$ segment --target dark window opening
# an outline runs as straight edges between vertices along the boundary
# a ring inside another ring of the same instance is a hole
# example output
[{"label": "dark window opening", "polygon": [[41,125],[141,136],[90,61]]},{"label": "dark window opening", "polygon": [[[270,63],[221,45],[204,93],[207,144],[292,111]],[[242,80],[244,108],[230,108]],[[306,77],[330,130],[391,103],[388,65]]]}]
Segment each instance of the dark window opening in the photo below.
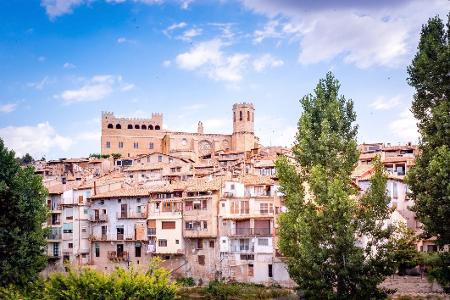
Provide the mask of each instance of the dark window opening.
[{"label": "dark window opening", "polygon": [[243,112],[242,111],[238,112],[240,113],[240,117],[239,120],[242,121],[243,119]]},{"label": "dark window opening", "polygon": [[271,278],[273,277],[273,271],[272,264],[268,264],[268,277]]},{"label": "dark window opening", "polygon": [[130,123],[127,128],[130,129],[134,128],[133,127]]},{"label": "dark window opening", "polygon": [[247,111],[247,121],[250,121],[250,111]]},{"label": "dark window opening", "polygon": [[154,129],[153,125],[149,125],[148,128],[149,130],[153,130]]},{"label": "dark window opening", "polygon": [[116,129],[121,129],[121,125],[120,124],[116,124]]},{"label": "dark window opening", "polygon": [[158,125],[156,125],[155,128],[155,130],[160,130],[160,126]]},{"label": "dark window opening", "polygon": [[107,128],[112,129],[113,129],[113,124],[108,124]]},{"label": "dark window opening", "polygon": [[136,124],[134,127],[136,128],[134,129],[140,129],[140,126]]},{"label": "dark window opening", "polygon": [[142,125],[141,129],[146,130],[147,129],[146,125]]}]

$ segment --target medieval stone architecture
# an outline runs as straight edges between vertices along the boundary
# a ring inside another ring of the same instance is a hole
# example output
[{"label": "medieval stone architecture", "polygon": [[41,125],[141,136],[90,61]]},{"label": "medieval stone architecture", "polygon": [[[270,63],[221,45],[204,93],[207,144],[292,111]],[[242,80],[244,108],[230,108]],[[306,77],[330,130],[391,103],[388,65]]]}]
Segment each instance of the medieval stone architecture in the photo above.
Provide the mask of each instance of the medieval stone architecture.
[{"label": "medieval stone architecture", "polygon": [[243,103],[233,104],[233,133],[229,135],[221,134],[205,134],[202,122],[198,122],[198,129],[196,133],[180,132],[163,129],[163,114],[153,114],[150,119],[123,118],[116,118],[112,112],[102,112],[102,122],[101,153],[105,154],[120,153],[123,158],[128,157],[133,157],[137,155],[157,152],[174,155],[180,157],[189,158],[196,161],[199,156],[206,157],[220,150],[225,151],[245,152],[257,147],[257,139],[254,134],[254,107],[252,103]]}]

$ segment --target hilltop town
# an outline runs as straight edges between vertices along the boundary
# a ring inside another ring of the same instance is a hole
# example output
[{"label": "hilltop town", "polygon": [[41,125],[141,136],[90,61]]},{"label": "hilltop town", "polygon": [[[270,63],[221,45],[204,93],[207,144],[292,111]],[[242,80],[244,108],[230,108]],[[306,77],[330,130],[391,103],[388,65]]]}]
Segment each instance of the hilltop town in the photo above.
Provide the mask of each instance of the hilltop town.
[{"label": "hilltop town", "polygon": [[[149,119],[116,118],[113,113],[102,113],[101,153],[105,158],[91,157],[34,162],[36,172],[42,176],[49,193],[48,206],[51,212],[47,225],[50,229],[47,253],[51,261],[45,272],[62,271],[66,262],[78,266],[88,265],[100,270],[113,271],[116,266],[144,268],[153,256],[162,257],[164,266],[176,277],[192,277],[198,282],[207,282],[218,278],[246,282],[294,286],[293,282],[289,277],[284,259],[277,247],[277,216],[286,210],[277,180],[275,161],[281,154],[293,160],[292,150],[284,147],[264,147],[254,133],[255,109],[251,103],[237,103],[232,110],[233,131],[230,135],[205,133],[202,123],[198,123],[198,132],[180,132],[163,129],[163,114],[155,114]],[[355,185],[363,192],[368,188],[373,170],[372,161],[379,155],[388,175],[387,187],[393,212],[388,222],[402,222],[420,234],[420,225],[410,208],[413,204],[408,195],[408,188],[403,179],[413,164],[419,148],[413,144],[395,145],[376,143],[359,145],[360,157],[352,176]],[[433,239],[417,241],[418,251],[430,252],[438,251]]]}]

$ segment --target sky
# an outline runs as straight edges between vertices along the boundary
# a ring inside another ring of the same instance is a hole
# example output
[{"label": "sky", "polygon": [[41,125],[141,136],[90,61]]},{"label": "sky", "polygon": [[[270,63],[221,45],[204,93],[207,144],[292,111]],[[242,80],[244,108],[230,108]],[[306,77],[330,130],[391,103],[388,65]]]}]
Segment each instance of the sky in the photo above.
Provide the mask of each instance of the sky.
[{"label": "sky", "polygon": [[367,1],[349,0],[335,1],[315,0],[35,0],[0,1],[0,136],[8,147],[15,150],[17,155],[29,153],[38,158],[80,157],[100,152],[100,120],[102,110],[124,117],[150,117],[153,112],[164,113],[164,127],[169,130],[195,131],[198,121],[203,121],[206,133],[232,133],[232,103],[251,102],[255,105],[255,132],[264,146],[292,146],[301,110],[299,100],[308,93],[312,93],[319,79],[331,70],[341,84],[340,93],[354,102],[359,127],[358,142],[389,142],[393,144],[418,141],[416,122],[409,110],[414,91],[407,83],[407,68],[416,52],[421,26],[431,17],[438,15],[444,19],[450,10],[450,0],[389,0]]}]

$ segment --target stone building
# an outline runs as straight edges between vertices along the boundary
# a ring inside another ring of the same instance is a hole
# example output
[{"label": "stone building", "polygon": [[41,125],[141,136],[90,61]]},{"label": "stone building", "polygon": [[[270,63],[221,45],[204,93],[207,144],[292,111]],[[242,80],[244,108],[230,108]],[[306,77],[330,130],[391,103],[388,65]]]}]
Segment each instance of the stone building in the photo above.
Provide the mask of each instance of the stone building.
[{"label": "stone building", "polygon": [[211,155],[220,150],[229,151],[248,151],[256,147],[257,139],[254,134],[254,106],[250,103],[239,103],[233,105],[233,113],[232,117],[233,127],[233,134],[210,134],[204,133],[203,122],[199,122],[197,132],[193,133],[173,131],[163,128],[163,114],[153,114],[151,118],[147,119],[127,118],[119,118],[110,112],[102,112],[101,154],[119,153],[124,157],[133,157],[142,154],[147,154],[155,152],[159,152],[197,160],[199,156],[204,157]]}]

